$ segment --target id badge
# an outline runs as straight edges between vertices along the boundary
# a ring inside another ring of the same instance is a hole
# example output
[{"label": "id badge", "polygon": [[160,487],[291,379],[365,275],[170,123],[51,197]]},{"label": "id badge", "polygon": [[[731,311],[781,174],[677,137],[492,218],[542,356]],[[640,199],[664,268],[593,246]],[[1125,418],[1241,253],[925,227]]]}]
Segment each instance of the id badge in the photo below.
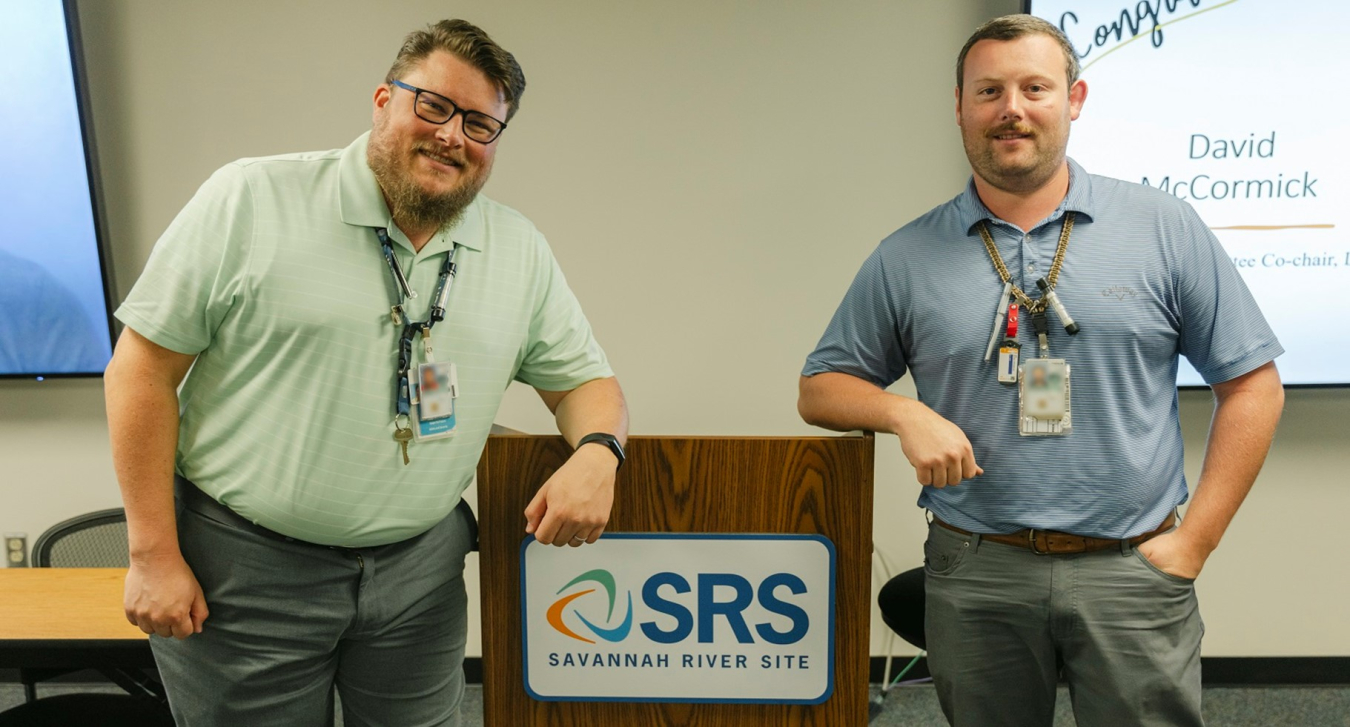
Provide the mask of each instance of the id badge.
[{"label": "id badge", "polygon": [[416,440],[426,440],[453,436],[456,429],[455,402],[458,392],[457,371],[453,362],[427,362],[419,365],[417,369],[413,430]]},{"label": "id badge", "polygon": [[1023,436],[1063,436],[1071,433],[1072,427],[1070,393],[1070,367],[1064,359],[1035,358],[1026,360],[1020,368],[1019,407],[1019,434]]}]

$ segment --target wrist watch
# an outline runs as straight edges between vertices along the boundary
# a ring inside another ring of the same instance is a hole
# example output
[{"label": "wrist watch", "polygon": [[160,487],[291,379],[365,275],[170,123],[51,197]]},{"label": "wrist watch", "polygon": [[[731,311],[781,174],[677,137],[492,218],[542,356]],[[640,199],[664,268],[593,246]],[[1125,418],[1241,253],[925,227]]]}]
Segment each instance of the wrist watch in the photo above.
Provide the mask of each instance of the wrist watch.
[{"label": "wrist watch", "polygon": [[599,443],[606,447],[614,454],[618,461],[616,466],[616,470],[622,466],[626,457],[622,446],[616,436],[606,433],[592,433],[582,437],[577,446],[577,450],[588,443]]}]

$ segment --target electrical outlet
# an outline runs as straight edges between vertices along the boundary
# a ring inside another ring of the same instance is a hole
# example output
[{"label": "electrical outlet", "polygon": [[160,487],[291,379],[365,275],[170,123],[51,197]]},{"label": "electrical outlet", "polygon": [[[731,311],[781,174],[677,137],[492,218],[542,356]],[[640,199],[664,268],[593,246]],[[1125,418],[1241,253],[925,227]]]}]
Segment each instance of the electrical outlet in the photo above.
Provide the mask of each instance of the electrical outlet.
[{"label": "electrical outlet", "polygon": [[10,567],[28,567],[27,533],[4,533],[4,544],[5,566]]}]

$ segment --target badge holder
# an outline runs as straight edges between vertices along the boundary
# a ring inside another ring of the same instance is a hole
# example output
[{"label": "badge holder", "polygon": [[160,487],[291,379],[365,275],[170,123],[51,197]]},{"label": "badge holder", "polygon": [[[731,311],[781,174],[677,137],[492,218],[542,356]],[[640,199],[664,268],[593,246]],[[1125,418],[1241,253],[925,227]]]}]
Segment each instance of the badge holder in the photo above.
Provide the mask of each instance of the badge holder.
[{"label": "badge holder", "polygon": [[1044,313],[1033,315],[1033,322],[1037,330],[1042,357],[1026,360],[1019,368],[1019,411],[1018,422],[1019,434],[1023,436],[1066,436],[1072,432],[1070,376],[1071,368],[1065,360],[1048,358],[1048,345],[1045,330]]},{"label": "badge holder", "polygon": [[425,361],[416,368],[416,379],[412,387],[414,404],[411,425],[416,440],[420,441],[452,437],[456,431],[455,400],[458,396],[457,368],[453,362],[437,362],[433,360],[429,334],[424,330],[423,335]]}]

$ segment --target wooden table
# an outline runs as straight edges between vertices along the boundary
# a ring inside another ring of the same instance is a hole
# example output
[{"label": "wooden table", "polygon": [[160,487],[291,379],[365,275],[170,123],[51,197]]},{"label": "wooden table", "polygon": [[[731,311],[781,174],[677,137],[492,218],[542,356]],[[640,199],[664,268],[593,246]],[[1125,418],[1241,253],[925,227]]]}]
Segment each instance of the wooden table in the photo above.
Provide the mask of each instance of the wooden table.
[{"label": "wooden table", "polygon": [[124,619],[122,598],[125,569],[10,568],[0,570],[0,668],[17,668],[34,673],[42,671],[63,671],[93,668],[108,673],[135,674],[137,670],[153,668],[154,664],[147,636]]}]

